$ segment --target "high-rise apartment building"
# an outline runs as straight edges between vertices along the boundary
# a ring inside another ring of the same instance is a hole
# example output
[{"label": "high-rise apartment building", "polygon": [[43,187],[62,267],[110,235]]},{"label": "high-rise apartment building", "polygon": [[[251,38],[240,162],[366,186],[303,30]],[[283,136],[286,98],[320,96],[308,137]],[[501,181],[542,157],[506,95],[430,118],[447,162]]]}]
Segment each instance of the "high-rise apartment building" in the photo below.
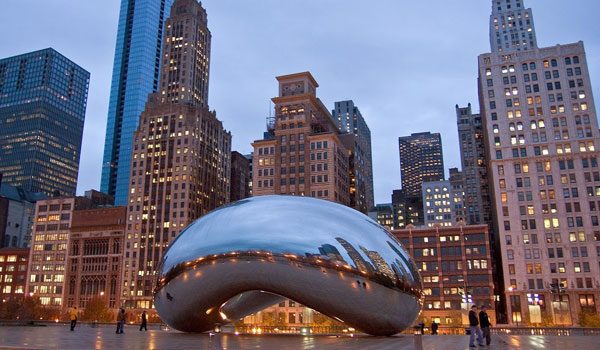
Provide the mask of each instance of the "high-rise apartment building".
[{"label": "high-rise apartment building", "polygon": [[208,29],[206,12],[196,0],[176,0],[171,9],[171,17],[165,21],[165,39],[163,43],[163,63],[160,76],[160,92],[149,95],[145,110],[140,115],[138,128],[133,135],[133,143],[131,159],[131,184],[128,191],[126,239],[121,300],[127,308],[152,309],[152,287],[157,267],[170,242],[192,221],[214,209],[228,203],[230,194],[231,134],[225,130],[213,111],[209,111],[206,103],[210,44],[210,33]]},{"label": "high-rise apartment building", "polygon": [[438,133],[422,132],[424,133],[414,133],[409,136],[399,137],[399,143],[401,175],[402,188],[407,196],[421,196],[421,184],[426,181],[440,181],[444,180],[444,170],[442,148],[441,135]]},{"label": "high-rise apartment building", "polygon": [[463,191],[460,179],[460,174],[454,173],[453,181],[448,180],[444,181],[426,182],[423,183],[422,193],[423,201],[425,226],[432,227],[437,225],[447,227],[452,226],[460,221],[464,221],[463,208]]},{"label": "high-rise apartment building", "polygon": [[532,10],[525,8],[524,0],[492,0],[492,13],[490,17],[490,40],[491,48],[493,53],[507,53],[521,51],[532,50],[537,48],[537,42],[532,14]]},{"label": "high-rise apartment building", "polygon": [[[465,193],[464,202],[466,222],[471,225],[478,224],[489,224],[491,221],[491,212],[488,183],[487,165],[488,163],[485,152],[485,148],[484,131],[480,114],[473,114],[470,102],[467,107],[462,107],[456,106],[459,142],[461,157],[462,172],[464,179],[464,191]],[[496,244],[492,240],[492,245]]]},{"label": "high-rise apartment building", "polygon": [[392,230],[394,229],[394,222],[393,207],[391,203],[386,203],[384,204],[378,204],[374,207],[369,210],[368,215],[370,218],[374,220],[379,224]]},{"label": "high-rise apartment building", "polygon": [[92,208],[101,205],[112,205],[112,198],[96,191],[87,191],[84,197],[55,197],[36,201],[34,225],[30,253],[30,263],[28,267],[27,293],[31,296],[39,297],[42,305],[61,308],[64,304],[65,279],[69,239],[69,235],[74,211]]},{"label": "high-rise apartment building", "polygon": [[161,62],[165,59],[161,55],[164,20],[169,17],[173,0],[147,0],[143,1],[129,0],[121,0],[121,4],[113,70],[101,179],[101,191],[114,197],[117,205],[125,205],[129,187],[130,165],[130,159],[133,141],[133,134],[136,129],[140,114],[143,110],[149,93],[159,91],[159,77]]},{"label": "high-rise apartment building", "polygon": [[268,137],[254,142],[253,177],[253,196],[276,194],[305,195],[333,201],[350,206],[349,153],[342,138],[353,138],[353,134],[341,134],[329,111],[316,96],[317,83],[309,72],[276,77],[279,82],[279,96],[272,99],[275,105],[276,117],[268,126]]},{"label": "high-rise apartment building", "polygon": [[[488,159],[488,167],[496,229],[500,242],[508,318],[509,323],[527,321],[540,324],[544,317],[551,318],[555,324],[575,324],[582,311],[598,312],[597,303],[600,297],[600,266],[598,262],[600,231],[598,193],[595,188],[600,188],[600,170],[598,166],[600,136],[583,42],[537,49],[534,45],[533,50],[497,52],[492,39],[493,53],[479,55],[479,95]],[[511,16],[511,9],[491,15]]]},{"label": "high-rise apartment building", "polygon": [[34,193],[38,192],[48,195],[75,195],[90,74],[82,68],[53,49],[49,48],[0,60],[0,173],[4,173],[2,182]]},{"label": "high-rise apartment building", "polygon": [[350,185],[351,207],[366,214],[374,205],[373,182],[371,141],[371,135],[370,130],[361,113],[352,100],[335,102],[335,107],[332,112],[332,115],[337,124],[340,131],[345,134],[353,134],[354,138],[349,138],[346,146],[350,151]]}]

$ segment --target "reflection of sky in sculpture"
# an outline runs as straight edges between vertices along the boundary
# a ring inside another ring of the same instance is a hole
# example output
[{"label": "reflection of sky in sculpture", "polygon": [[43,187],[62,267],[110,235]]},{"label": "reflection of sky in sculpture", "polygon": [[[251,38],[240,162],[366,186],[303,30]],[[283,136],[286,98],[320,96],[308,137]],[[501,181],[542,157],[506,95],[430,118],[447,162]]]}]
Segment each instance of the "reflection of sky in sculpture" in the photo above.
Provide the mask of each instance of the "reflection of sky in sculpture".
[{"label": "reflection of sky in sculpture", "polygon": [[[410,265],[410,257],[393,236],[371,219],[355,210],[332,202],[305,197],[281,196],[264,196],[246,199],[216,210],[199,219],[183,231],[171,245],[165,255],[161,272],[165,273],[179,263],[191,261],[201,257],[238,251],[265,251],[275,254],[292,254],[300,256],[321,255],[325,247],[334,247],[347,264],[363,270],[365,262],[369,269],[378,269],[377,264],[387,263],[391,271],[409,271],[408,281],[418,281],[418,276]],[[370,256],[382,257],[374,262],[364,251],[377,253]]]}]

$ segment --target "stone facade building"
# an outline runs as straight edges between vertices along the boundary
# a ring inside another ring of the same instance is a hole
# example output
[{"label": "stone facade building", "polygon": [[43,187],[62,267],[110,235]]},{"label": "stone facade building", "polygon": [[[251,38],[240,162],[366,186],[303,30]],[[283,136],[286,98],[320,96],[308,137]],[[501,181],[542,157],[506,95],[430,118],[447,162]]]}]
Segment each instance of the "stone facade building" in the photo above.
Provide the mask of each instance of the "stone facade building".
[{"label": "stone facade building", "polygon": [[67,252],[66,287],[65,295],[67,308],[77,307],[81,309],[85,308],[87,301],[94,297],[101,297],[106,299],[106,305],[113,310],[119,307],[120,283],[125,237],[126,207],[109,207],[74,211],[70,229],[70,234]]}]

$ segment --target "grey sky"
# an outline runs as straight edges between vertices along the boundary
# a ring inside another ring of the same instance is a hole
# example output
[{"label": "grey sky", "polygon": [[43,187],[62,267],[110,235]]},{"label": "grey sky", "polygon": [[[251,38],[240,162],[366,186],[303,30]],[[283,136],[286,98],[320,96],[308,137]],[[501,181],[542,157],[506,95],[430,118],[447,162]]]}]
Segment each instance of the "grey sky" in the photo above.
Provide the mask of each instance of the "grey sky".
[{"label": "grey sky", "polygon": [[[390,202],[391,190],[401,188],[397,137],[424,131],[441,132],[443,141],[445,168],[460,167],[454,106],[472,103],[475,111],[479,110],[477,96],[477,55],[489,51],[488,27],[491,0],[439,0],[417,1],[382,0],[363,1],[351,0],[206,0],[202,2],[208,12],[209,27],[213,35],[210,80],[209,104],[233,136],[233,149],[245,154],[251,151],[251,142],[262,137],[269,108],[269,99],[278,93],[275,76],[309,70],[320,84],[317,94],[331,110],[335,101],[352,99],[360,109],[371,130],[373,144],[375,203]],[[90,72],[91,77],[78,187],[78,194],[90,188],[99,189],[102,157],[120,0],[0,0],[0,58],[48,47],[54,48]],[[526,0],[527,8],[532,6],[539,47],[584,41],[594,92],[600,87],[600,21],[596,18],[600,10],[600,0]]]}]

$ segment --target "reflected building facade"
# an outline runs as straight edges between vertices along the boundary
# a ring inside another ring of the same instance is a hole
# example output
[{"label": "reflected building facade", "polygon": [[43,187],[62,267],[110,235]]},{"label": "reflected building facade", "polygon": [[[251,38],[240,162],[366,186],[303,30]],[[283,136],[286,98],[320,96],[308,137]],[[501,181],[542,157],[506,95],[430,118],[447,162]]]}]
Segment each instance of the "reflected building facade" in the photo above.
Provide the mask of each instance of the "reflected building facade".
[{"label": "reflected building facade", "polygon": [[48,195],[70,196],[75,195],[77,180],[90,74],[82,68],[52,48],[49,48],[0,60],[0,171],[3,175],[2,181],[6,184],[34,193],[42,193]]}]

